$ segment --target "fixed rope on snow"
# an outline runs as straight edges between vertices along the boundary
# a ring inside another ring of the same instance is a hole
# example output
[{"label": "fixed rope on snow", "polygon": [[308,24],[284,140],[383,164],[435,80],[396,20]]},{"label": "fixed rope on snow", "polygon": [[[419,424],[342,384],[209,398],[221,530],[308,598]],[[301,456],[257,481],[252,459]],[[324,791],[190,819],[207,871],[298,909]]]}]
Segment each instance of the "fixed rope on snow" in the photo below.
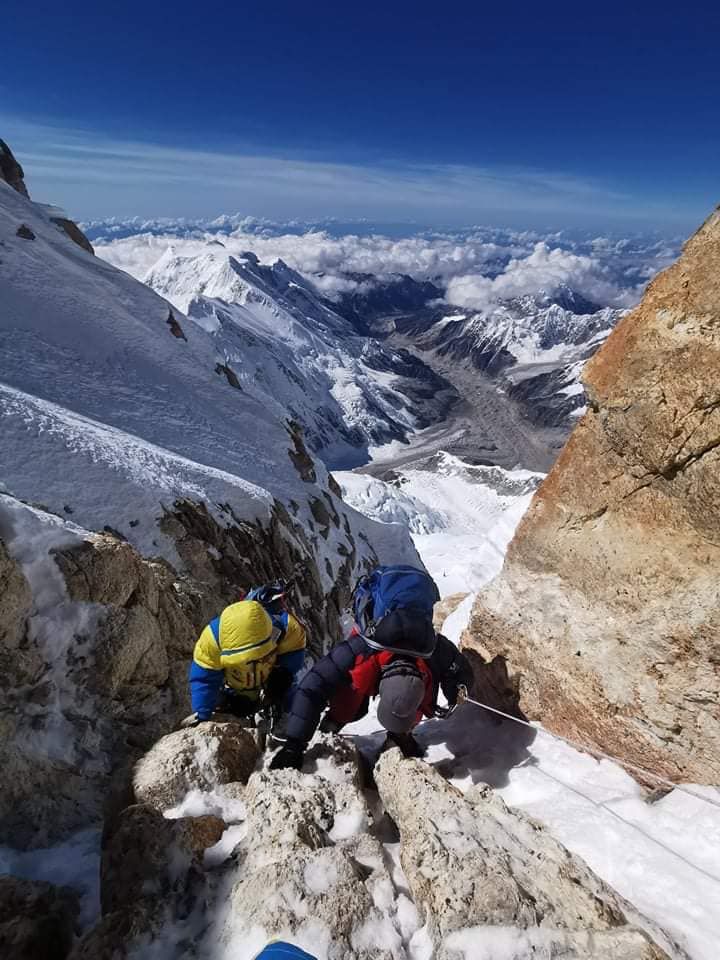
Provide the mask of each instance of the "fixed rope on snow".
[{"label": "fixed rope on snow", "polygon": [[673,782],[657,774],[631,763],[550,731],[469,697],[466,687],[460,685],[458,689],[457,706],[464,702],[469,703],[499,716],[529,728],[536,732],[566,743],[574,749],[588,754],[600,759],[608,760],[628,769],[641,774],[667,786],[714,806],[720,809],[720,802],[693,791],[684,786]]}]

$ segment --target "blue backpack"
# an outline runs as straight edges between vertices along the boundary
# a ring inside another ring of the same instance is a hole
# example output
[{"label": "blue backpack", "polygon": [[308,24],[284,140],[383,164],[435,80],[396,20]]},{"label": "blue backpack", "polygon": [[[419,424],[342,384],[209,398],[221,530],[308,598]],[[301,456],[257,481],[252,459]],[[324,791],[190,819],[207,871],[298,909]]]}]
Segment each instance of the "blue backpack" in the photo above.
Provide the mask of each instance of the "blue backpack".
[{"label": "blue backpack", "polygon": [[440,599],[439,591],[434,581],[427,572],[408,565],[397,565],[393,566],[379,566],[370,574],[359,579],[353,594],[353,608],[355,620],[362,634],[370,633],[382,618],[392,611],[401,609],[416,612],[432,622],[434,604]]}]

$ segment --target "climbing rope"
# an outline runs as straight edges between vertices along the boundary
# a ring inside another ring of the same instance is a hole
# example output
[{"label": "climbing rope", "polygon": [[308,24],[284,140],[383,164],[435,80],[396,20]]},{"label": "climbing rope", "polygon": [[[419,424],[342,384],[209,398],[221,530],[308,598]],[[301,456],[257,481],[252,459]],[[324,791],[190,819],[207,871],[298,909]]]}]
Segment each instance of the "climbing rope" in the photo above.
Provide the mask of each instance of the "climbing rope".
[{"label": "climbing rope", "polygon": [[673,782],[659,775],[631,763],[550,731],[498,709],[473,699],[468,696],[466,687],[462,686],[458,690],[457,705],[466,702],[531,729],[535,732],[564,742],[574,749],[591,755],[599,759],[607,760],[668,786],[673,790],[677,790],[720,809],[720,802],[693,791],[684,786]]}]

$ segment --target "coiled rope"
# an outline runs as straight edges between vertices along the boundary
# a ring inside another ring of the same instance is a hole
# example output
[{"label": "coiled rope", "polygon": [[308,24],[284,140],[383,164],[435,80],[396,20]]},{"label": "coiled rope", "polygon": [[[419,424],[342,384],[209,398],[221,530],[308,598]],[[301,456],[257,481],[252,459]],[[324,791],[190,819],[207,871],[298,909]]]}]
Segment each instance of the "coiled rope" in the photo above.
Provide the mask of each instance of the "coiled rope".
[{"label": "coiled rope", "polygon": [[593,756],[599,759],[607,760],[668,786],[673,790],[677,790],[720,809],[720,803],[716,800],[695,792],[681,784],[677,784],[651,771],[609,754],[547,730],[541,727],[469,697],[465,688],[460,686],[458,693],[458,706],[465,702],[529,728],[535,732],[564,742],[576,750]]}]

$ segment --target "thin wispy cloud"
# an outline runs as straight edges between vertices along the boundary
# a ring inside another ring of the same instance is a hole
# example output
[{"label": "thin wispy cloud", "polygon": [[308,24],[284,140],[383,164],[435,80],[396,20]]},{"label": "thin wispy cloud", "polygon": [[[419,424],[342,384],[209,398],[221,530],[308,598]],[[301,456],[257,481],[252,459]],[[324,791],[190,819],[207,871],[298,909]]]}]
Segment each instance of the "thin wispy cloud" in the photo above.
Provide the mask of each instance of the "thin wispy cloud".
[{"label": "thin wispy cloud", "polygon": [[367,217],[386,221],[398,218],[417,218],[426,223],[502,222],[515,224],[590,222],[617,217],[627,222],[645,215],[624,193],[609,185],[556,171],[444,164],[354,164],[276,155],[250,148],[215,151],[119,139],[0,116],[0,134],[10,142],[26,170],[31,191],[37,198],[65,204],[75,216],[200,216],[238,209],[251,215],[277,217]]}]

